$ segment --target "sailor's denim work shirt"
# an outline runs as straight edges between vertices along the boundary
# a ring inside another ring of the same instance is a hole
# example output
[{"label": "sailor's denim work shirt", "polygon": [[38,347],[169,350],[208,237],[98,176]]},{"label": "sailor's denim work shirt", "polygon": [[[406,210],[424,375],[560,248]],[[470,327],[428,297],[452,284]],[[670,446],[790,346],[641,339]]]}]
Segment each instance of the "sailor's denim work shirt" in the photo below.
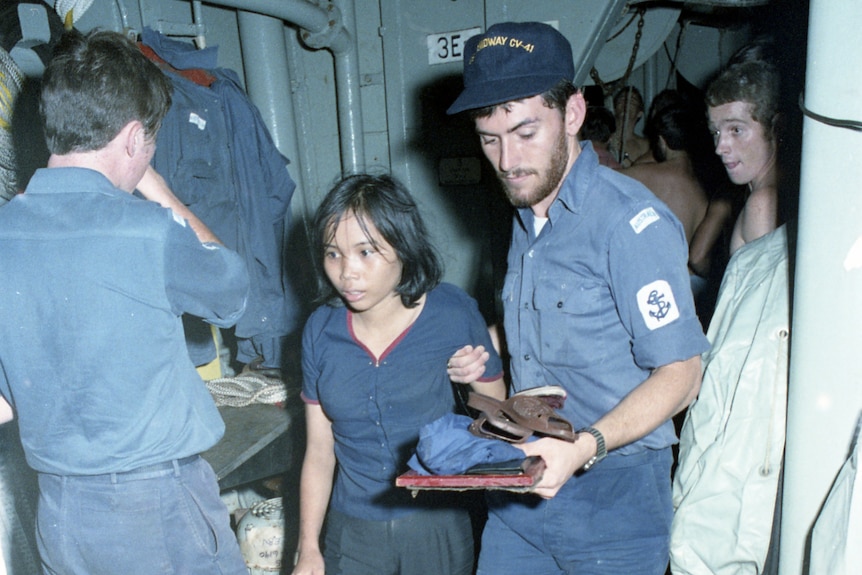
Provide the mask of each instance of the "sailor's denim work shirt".
[{"label": "sailor's denim work shirt", "polygon": [[[153,164],[175,193],[224,243],[244,258],[251,280],[248,308],[233,330],[240,340],[251,339],[261,344],[298,332],[301,326],[303,306],[287,273],[300,273],[288,267],[296,263],[286,250],[285,239],[291,232],[291,202],[296,186],[288,171],[289,162],[276,148],[258,109],[251,103],[234,71],[217,67],[217,49],[212,46],[201,51],[145,27],[142,37],[145,43],[175,68],[206,73],[213,79],[212,85],[202,86],[174,72],[165,72],[173,87],[172,104],[159,130]],[[197,365],[211,361],[215,353],[211,331],[197,322],[186,322],[187,342],[193,359]],[[275,343],[267,366],[281,365],[279,344]],[[238,360],[251,362],[245,345],[241,345]]]},{"label": "sailor's denim work shirt", "polygon": [[83,168],[46,168],[36,171],[25,192],[0,208],[0,271],[6,291],[0,301],[0,392],[15,406],[28,463],[38,472],[60,475],[88,475],[120,472],[197,454],[213,446],[223,436],[224,424],[211,396],[187,355],[180,314],[191,313],[221,327],[230,327],[242,316],[248,296],[249,280],[245,264],[236,253],[218,244],[202,244],[187,222],[168,209],[118,189],[101,173]]},{"label": "sailor's denim work shirt", "polygon": [[[504,321],[515,391],[543,385],[561,385],[569,394],[561,413],[577,428],[593,424],[650,375],[652,369],[701,354],[709,347],[694,309],[686,263],[688,251],[682,226],[668,208],[640,183],[600,165],[590,143],[586,143],[549,211],[549,220],[536,238],[534,232],[534,215],[529,208],[516,211],[503,295]],[[615,451],[618,455],[667,447],[677,440],[670,420],[643,439]]]}]

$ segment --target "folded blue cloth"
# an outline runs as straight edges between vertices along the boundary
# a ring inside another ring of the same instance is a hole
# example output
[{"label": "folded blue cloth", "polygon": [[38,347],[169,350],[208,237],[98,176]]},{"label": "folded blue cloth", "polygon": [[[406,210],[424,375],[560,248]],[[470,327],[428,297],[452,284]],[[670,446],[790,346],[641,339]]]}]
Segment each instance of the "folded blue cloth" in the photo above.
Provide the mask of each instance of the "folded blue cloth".
[{"label": "folded blue cloth", "polygon": [[464,415],[448,414],[420,428],[420,436],[415,453],[408,462],[408,466],[421,475],[460,475],[478,464],[501,463],[526,458],[524,452],[513,445],[502,440],[482,438],[472,434],[468,429],[472,419]]}]

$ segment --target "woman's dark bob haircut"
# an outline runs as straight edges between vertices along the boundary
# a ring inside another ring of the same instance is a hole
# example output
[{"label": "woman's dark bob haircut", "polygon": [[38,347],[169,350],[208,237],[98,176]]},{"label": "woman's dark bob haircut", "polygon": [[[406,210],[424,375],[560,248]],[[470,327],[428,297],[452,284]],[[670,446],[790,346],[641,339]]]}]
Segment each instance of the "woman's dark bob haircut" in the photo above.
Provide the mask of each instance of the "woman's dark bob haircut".
[{"label": "woman's dark bob haircut", "polygon": [[374,226],[385,241],[393,247],[402,266],[402,277],[396,289],[405,307],[414,307],[421,297],[440,283],[442,275],[442,267],[415,202],[406,188],[389,175],[356,174],[344,177],[330,190],[318,208],[313,222],[312,239],[312,251],[317,275],[320,301],[335,305],[343,304],[340,297],[326,277],[323,261],[327,245],[331,243],[339,223],[345,216],[354,215],[369,240],[374,243],[373,236],[368,232],[369,224]]}]

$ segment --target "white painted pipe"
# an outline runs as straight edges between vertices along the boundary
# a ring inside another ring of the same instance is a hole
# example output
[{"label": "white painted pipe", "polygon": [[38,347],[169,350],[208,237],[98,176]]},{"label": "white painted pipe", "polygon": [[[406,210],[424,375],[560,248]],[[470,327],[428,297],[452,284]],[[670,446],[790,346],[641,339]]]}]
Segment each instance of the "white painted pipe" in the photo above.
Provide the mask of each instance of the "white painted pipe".
[{"label": "white painted pipe", "polygon": [[[798,241],[792,321],[786,452],[779,568],[781,575],[806,573],[806,540],[832,484],[849,451],[856,420],[862,408],[862,220],[862,132],[834,126],[807,116],[804,120],[800,191]],[[810,0],[810,9],[804,105],[811,112],[829,118],[862,121],[862,44],[857,37],[862,26],[862,3],[857,0]]]}]

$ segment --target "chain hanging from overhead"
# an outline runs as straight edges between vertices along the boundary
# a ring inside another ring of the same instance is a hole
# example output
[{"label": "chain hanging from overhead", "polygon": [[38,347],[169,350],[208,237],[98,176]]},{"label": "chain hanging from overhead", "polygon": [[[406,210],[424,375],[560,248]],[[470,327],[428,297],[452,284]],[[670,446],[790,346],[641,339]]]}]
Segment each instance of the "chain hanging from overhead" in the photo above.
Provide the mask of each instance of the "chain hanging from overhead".
[{"label": "chain hanging from overhead", "polygon": [[[629,78],[634,68],[639,50],[645,22],[645,15],[646,9],[640,6],[632,15],[628,22],[615,34],[609,37],[606,42],[610,42],[622,34],[632,23],[637,18],[638,22],[632,49],[626,69],[623,75],[615,84],[627,87]],[[601,88],[603,99],[611,93],[613,88],[604,82],[600,77],[597,69],[593,66],[589,74],[594,82]],[[622,126],[617,126],[620,133],[624,134],[628,119],[631,90],[626,94],[625,113]],[[625,156],[624,144],[621,140],[617,156],[617,160],[622,163]]]},{"label": "chain hanging from overhead", "polygon": [[[609,37],[606,41],[607,43],[615,39],[629,27],[636,18],[638,19],[637,28],[631,54],[629,60],[625,73],[616,83],[623,85],[627,84],[635,63],[639,49],[644,27],[646,8],[640,7],[632,15],[628,22],[615,34]],[[603,95],[606,96],[611,92],[611,88],[600,78],[598,71],[595,67],[591,68],[590,75],[593,80],[602,90]]]}]

